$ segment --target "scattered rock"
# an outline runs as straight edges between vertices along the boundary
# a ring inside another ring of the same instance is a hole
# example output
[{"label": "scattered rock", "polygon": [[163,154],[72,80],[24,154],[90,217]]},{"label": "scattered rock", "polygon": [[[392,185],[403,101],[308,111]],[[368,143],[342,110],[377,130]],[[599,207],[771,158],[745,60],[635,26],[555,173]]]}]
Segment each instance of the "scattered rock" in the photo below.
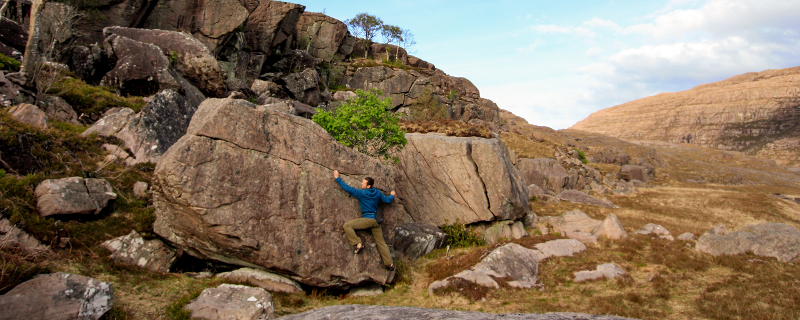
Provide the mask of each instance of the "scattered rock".
[{"label": "scattered rock", "polygon": [[0,220],[0,248],[18,248],[26,252],[26,253],[35,255],[50,249],[47,246],[43,245],[39,240],[22,230],[11,224],[9,220],[3,217]]},{"label": "scattered rock", "polygon": [[412,222],[395,227],[394,247],[395,251],[410,259],[416,259],[426,255],[436,249],[444,247],[447,243],[448,235],[440,230],[438,227],[420,222]]},{"label": "scattered rock", "polygon": [[439,226],[458,221],[464,225],[481,221],[517,220],[530,213],[527,189],[515,167],[511,163],[508,152],[504,144],[497,139],[450,137],[434,134],[406,134],[407,146],[397,155],[399,159],[396,171],[397,190],[413,221],[422,222]]},{"label": "scattered rock", "polygon": [[531,159],[523,158],[518,160],[517,167],[525,181],[526,186],[533,184],[541,187],[542,189],[547,190],[553,194],[557,194],[561,193],[569,180],[569,176],[566,171],[555,159],[545,158],[541,158]]},{"label": "scattered rock", "polygon": [[743,254],[749,252],[761,256],[774,257],[783,262],[800,262],[800,230],[783,223],[763,223],[746,227],[739,231],[728,233],[719,232],[725,227],[720,225],[713,228],[698,239],[696,245],[697,251],[711,254],[715,256]]},{"label": "scattered rock", "polygon": [[118,196],[114,193],[110,183],[103,179],[86,179],[79,177],[71,177],[60,179],[51,179],[43,181],[37,186],[34,193],[37,197],[37,209],[41,216],[45,217],[55,215],[84,214],[98,214],[113,200]]},{"label": "scattered rock", "polygon": [[286,87],[294,99],[303,103],[311,105],[316,105],[322,102],[319,85],[320,79],[318,72],[311,67],[300,72],[290,74],[281,79],[286,83]]},{"label": "scattered rock", "polygon": [[645,225],[635,232],[635,234],[650,235],[650,234],[655,235],[665,240],[674,241],[673,235],[671,236],[669,231],[662,226],[655,224],[652,223]]},{"label": "scattered rock", "polygon": [[112,108],[104,113],[103,117],[83,132],[81,136],[86,137],[93,133],[96,133],[101,136],[113,136],[125,127],[136,114],[131,108]]},{"label": "scattered rock", "polygon": [[97,320],[113,307],[113,289],[111,284],[83,276],[58,272],[50,274],[42,274],[15,287],[0,297],[0,310],[4,310],[0,319],[84,319]]},{"label": "scattered rock", "polygon": [[494,223],[484,231],[484,240],[489,244],[493,244],[502,239],[512,240],[519,239],[528,235],[521,221],[517,222],[508,220],[506,221],[500,221]]},{"label": "scattered rock", "polygon": [[596,270],[592,271],[580,271],[574,273],[575,277],[575,282],[580,282],[600,279],[604,278],[609,279],[621,278],[628,274],[626,272],[614,263],[608,263],[597,266]]},{"label": "scattered rock", "polygon": [[[318,287],[346,287],[365,282],[386,283],[390,274],[381,263],[377,250],[369,245],[373,238],[365,235],[367,247],[360,255],[354,255],[342,232],[343,223],[360,216],[357,201],[339,188],[331,174],[336,168],[348,184],[355,186],[366,176],[374,177],[377,188],[386,193],[395,189],[392,169],[369,157],[338,143],[322,128],[310,120],[266,109],[258,110],[256,105],[243,100],[207,99],[195,113],[186,134],[161,157],[154,171],[151,190],[156,216],[154,231],[176,247],[193,256],[203,259],[213,259],[240,266],[261,268],[277,272],[291,270],[294,281]],[[394,229],[406,216],[402,200],[382,207],[384,237],[390,242],[393,237]]]},{"label": "scattered rock", "polygon": [[343,101],[349,100],[349,99],[357,97],[357,96],[354,92],[350,91],[336,91],[338,92],[334,93],[333,98],[334,100]]},{"label": "scattered rock", "polygon": [[547,195],[545,191],[542,188],[535,184],[530,184],[528,187],[528,198],[532,200],[543,201],[546,199]]},{"label": "scattered rock", "polygon": [[46,129],[48,117],[44,112],[34,105],[24,103],[13,107],[9,111],[9,113],[13,119],[19,122],[41,129]]},{"label": "scattered rock", "polygon": [[329,319],[362,319],[385,320],[420,319],[451,319],[474,320],[633,320],[628,318],[606,315],[595,315],[576,313],[521,314],[517,313],[501,314],[461,311],[457,311],[411,307],[360,305],[336,305],[281,317],[282,320],[306,320]]},{"label": "scattered rock", "polygon": [[77,119],[77,115],[71,105],[62,98],[57,96],[48,95],[39,102],[40,109],[50,118],[76,125],[80,125]]},{"label": "scattered rock", "polygon": [[156,239],[145,241],[137,231],[133,230],[127,235],[103,242],[100,246],[112,252],[110,258],[118,263],[137,266],[143,268],[156,272],[164,273],[168,273],[171,267],[177,258],[177,252],[173,249],[168,247],[161,241]]},{"label": "scattered rock", "polygon": [[568,212],[549,221],[553,228],[553,231],[563,234],[570,232],[577,232],[590,233],[597,229],[602,223],[601,221],[593,219],[583,212],[579,210],[574,210]]},{"label": "scattered rock", "polygon": [[608,215],[604,221],[594,230],[593,230],[592,234],[598,237],[604,237],[608,239],[620,239],[627,238],[628,236],[621,223],[613,213]]},{"label": "scattered rock", "polygon": [[271,295],[265,289],[239,285],[223,284],[218,287],[206,289],[195,299],[185,306],[183,309],[191,312],[192,319],[231,319],[252,320],[275,319],[274,308]]},{"label": "scattered rock", "polygon": [[531,288],[537,285],[538,275],[539,251],[526,248],[514,243],[510,243],[494,250],[480,262],[468,270],[463,271],[446,279],[432,283],[428,289],[431,294],[436,290],[452,285],[460,279],[491,288],[499,288],[499,284],[493,279],[505,279],[508,286],[516,288]]},{"label": "scattered rock", "polygon": [[677,237],[678,240],[689,241],[695,241],[697,240],[695,235],[692,233],[687,232],[682,234]]},{"label": "scattered rock", "polygon": [[149,186],[146,182],[138,181],[134,184],[133,189],[133,193],[135,197],[140,199],[145,198],[147,197],[148,193]]},{"label": "scattered rock", "polygon": [[628,181],[637,180],[645,183],[649,181],[648,171],[645,167],[637,165],[623,165],[618,173],[618,177],[623,180]]},{"label": "scattered rock", "polygon": [[371,285],[358,287],[351,289],[347,296],[354,297],[359,297],[374,296],[378,295],[383,294],[383,286],[376,284]]},{"label": "scattered rock", "polygon": [[558,239],[535,245],[535,248],[539,250],[538,257],[539,261],[552,257],[556,257],[573,256],[573,254],[585,251],[587,248],[583,243],[575,239]]},{"label": "scattered rock", "polygon": [[534,213],[530,213],[532,214],[528,214],[523,217],[523,227],[532,229],[536,227],[538,223],[539,219],[537,215]]},{"label": "scattered rock", "polygon": [[232,282],[243,283],[262,288],[270,292],[298,293],[303,292],[302,288],[294,281],[285,277],[272,273],[261,270],[250,268],[242,268],[233,271],[217,274],[216,277]]}]

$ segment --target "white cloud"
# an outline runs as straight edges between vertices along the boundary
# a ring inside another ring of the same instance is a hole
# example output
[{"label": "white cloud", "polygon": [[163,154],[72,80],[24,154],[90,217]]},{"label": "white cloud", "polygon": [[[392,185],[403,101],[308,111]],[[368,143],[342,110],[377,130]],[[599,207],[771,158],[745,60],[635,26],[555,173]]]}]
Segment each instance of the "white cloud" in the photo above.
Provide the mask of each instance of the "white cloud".
[{"label": "white cloud", "polygon": [[599,28],[604,28],[619,32],[623,31],[623,28],[616,23],[612,21],[608,20],[603,20],[595,16],[594,18],[583,23],[585,26]]},{"label": "white cloud", "polygon": [[533,43],[531,44],[526,47],[520,47],[516,48],[517,51],[521,53],[526,53],[534,51],[541,45],[545,44],[545,42],[540,39],[538,39]]},{"label": "white cloud", "polygon": [[586,38],[594,38],[596,35],[591,29],[583,27],[579,27],[569,26],[565,27],[553,25],[535,25],[531,27],[531,29],[540,33],[553,33],[568,34]]}]

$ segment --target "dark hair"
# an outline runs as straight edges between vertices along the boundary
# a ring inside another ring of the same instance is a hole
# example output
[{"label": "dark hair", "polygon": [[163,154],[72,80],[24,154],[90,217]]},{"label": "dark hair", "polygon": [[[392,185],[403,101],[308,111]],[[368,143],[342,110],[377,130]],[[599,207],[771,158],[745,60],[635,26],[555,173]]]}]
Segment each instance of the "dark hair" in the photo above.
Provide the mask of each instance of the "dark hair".
[{"label": "dark hair", "polygon": [[370,177],[366,177],[365,180],[367,181],[367,185],[370,187],[374,186],[374,179]]}]

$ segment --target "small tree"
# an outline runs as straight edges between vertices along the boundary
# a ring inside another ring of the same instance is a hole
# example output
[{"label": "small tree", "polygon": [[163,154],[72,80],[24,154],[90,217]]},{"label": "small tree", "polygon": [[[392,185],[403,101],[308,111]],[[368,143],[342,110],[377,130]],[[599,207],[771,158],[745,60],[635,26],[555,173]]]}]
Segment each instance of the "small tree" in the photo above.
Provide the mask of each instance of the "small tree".
[{"label": "small tree", "polygon": [[413,33],[409,30],[407,29],[403,29],[400,36],[399,36],[397,44],[401,47],[405,49],[408,54],[411,54],[411,51],[408,49],[416,44]]},{"label": "small tree", "polygon": [[375,89],[368,92],[356,90],[357,96],[348,100],[340,107],[330,112],[318,108],[312,120],[324,128],[338,141],[346,146],[350,147],[370,156],[389,160],[398,161],[391,153],[401,150],[406,144],[405,131],[400,128],[397,116],[389,110],[391,98],[380,99],[381,91]]},{"label": "small tree", "polygon": [[[387,46],[387,59],[391,58],[391,55],[389,45],[394,44],[392,43],[399,45],[402,41],[402,36],[403,30],[396,26],[388,25],[384,24],[381,28],[381,33],[384,39]],[[394,59],[397,59],[397,54],[398,50],[395,50]]]},{"label": "small tree", "polygon": [[354,36],[364,38],[365,54],[365,58],[368,58],[368,54],[374,38],[379,31],[384,22],[381,19],[367,13],[359,13],[352,19],[344,21],[347,24]]}]

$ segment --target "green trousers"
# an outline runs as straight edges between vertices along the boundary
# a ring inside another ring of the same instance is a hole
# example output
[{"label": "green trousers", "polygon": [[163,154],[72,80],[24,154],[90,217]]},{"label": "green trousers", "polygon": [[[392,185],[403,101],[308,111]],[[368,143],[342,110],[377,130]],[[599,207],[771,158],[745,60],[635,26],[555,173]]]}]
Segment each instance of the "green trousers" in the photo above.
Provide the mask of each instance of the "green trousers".
[{"label": "green trousers", "polygon": [[384,265],[388,266],[392,265],[392,259],[387,245],[383,238],[381,226],[377,222],[375,219],[365,218],[358,218],[349,221],[344,224],[345,233],[350,245],[354,246],[361,242],[361,239],[356,235],[355,230],[366,229],[371,229],[374,238],[383,261]]}]

